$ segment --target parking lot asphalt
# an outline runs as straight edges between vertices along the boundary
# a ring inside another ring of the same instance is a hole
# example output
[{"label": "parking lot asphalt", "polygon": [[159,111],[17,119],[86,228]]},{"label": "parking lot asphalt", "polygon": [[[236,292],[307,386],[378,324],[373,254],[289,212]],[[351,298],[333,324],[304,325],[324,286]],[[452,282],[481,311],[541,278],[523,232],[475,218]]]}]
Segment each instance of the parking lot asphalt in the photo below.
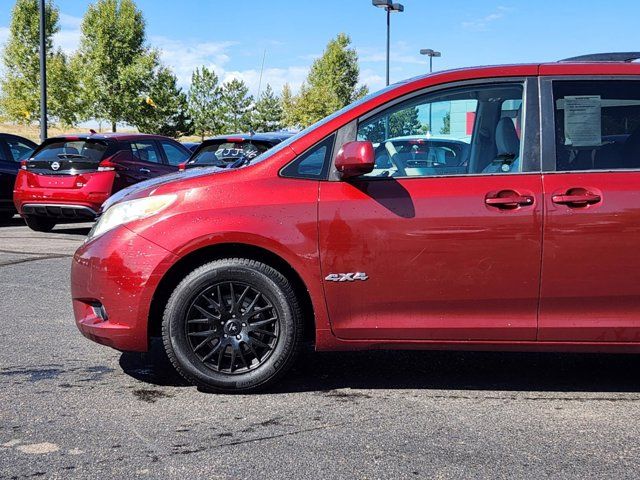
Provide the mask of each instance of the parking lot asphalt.
[{"label": "parking lot asphalt", "polygon": [[73,322],[68,281],[71,256],[88,231],[89,224],[62,226],[47,234],[32,232],[17,219],[0,229],[0,478],[304,478],[308,479],[353,478],[637,478],[640,474],[640,357],[629,355],[427,352],[303,353],[295,369],[274,390],[255,395],[220,395],[204,393],[182,382],[168,364],[157,343],[149,354],[120,353],[82,338]]}]

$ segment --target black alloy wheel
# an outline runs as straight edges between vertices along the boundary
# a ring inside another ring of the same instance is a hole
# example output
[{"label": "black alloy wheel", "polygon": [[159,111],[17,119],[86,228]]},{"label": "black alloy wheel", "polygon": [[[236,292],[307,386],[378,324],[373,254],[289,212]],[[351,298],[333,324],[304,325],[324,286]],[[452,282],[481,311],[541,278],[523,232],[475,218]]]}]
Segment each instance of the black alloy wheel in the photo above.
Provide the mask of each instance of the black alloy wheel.
[{"label": "black alloy wheel", "polygon": [[185,324],[186,332],[192,350],[204,365],[217,372],[231,374],[242,374],[264,363],[272,353],[278,340],[280,330],[278,314],[272,303],[264,293],[244,282],[220,282],[205,288],[196,298],[187,312],[187,316]]}]

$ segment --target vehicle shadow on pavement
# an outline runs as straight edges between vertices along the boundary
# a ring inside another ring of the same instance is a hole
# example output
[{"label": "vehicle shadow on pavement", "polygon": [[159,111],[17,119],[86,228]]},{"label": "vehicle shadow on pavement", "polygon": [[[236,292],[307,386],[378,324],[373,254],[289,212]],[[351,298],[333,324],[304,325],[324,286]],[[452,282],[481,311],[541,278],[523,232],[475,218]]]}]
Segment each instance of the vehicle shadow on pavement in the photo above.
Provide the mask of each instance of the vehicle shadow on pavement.
[{"label": "vehicle shadow on pavement", "polygon": [[[316,392],[346,388],[357,389],[410,389],[471,391],[484,390],[555,392],[640,392],[640,355],[486,352],[410,351],[330,352],[314,352],[307,348],[300,356],[294,368],[275,386],[265,393]],[[145,354],[123,353],[119,363],[125,373],[143,382],[165,386],[186,386],[187,384],[172,367],[163,350],[161,341],[153,341],[151,351]]]},{"label": "vehicle shadow on pavement", "polygon": [[9,227],[24,226],[25,224],[24,220],[20,217],[15,215],[12,219],[3,221],[0,221],[0,228],[5,227]]}]

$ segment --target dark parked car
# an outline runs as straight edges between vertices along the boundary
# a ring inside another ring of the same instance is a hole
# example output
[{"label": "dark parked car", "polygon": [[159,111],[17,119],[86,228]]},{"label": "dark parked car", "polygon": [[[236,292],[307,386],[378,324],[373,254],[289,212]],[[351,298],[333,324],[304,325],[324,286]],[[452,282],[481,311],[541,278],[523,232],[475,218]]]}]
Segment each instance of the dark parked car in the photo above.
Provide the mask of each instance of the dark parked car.
[{"label": "dark parked car", "polygon": [[13,201],[13,192],[14,186],[20,165],[20,161],[28,157],[38,145],[30,140],[22,137],[10,134],[0,133],[0,222],[4,222],[9,220],[17,213]]},{"label": "dark parked car", "polygon": [[182,142],[183,147],[184,146],[192,152],[193,152],[198,148],[201,143],[202,142]]},{"label": "dark parked car", "polygon": [[291,137],[294,133],[284,132],[268,132],[266,133],[223,135],[210,138],[202,142],[189,159],[184,165],[185,168],[212,166],[225,168],[231,166],[235,166],[239,163],[249,162],[254,158],[276,145]]},{"label": "dark parked car", "polygon": [[30,228],[37,231],[50,231],[57,223],[93,220],[105,200],[113,193],[132,184],[157,176],[176,171],[179,165],[190,156],[189,150],[173,139],[161,136],[138,134],[93,134],[71,135],[49,138],[39,146],[28,160],[22,160],[14,191],[15,206]]}]

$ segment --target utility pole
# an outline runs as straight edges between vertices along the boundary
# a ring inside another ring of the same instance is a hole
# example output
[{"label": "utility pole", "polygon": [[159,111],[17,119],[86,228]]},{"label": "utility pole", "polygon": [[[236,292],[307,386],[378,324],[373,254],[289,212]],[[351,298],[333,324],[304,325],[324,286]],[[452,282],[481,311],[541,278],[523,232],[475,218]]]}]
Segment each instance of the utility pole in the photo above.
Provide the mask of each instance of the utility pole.
[{"label": "utility pole", "polygon": [[390,72],[389,74],[390,66],[390,14],[393,12],[404,12],[404,6],[399,3],[394,3],[390,0],[372,0],[372,5],[376,7],[386,9],[386,24],[387,28],[386,45],[386,85],[388,86],[390,82]]},{"label": "utility pole", "polygon": [[40,88],[41,92],[40,99],[40,137],[42,143],[47,137],[47,91],[46,68],[46,45],[45,41],[46,35],[45,29],[46,25],[46,21],[45,0],[39,0],[39,34],[40,46],[39,50],[40,64]]},{"label": "utility pole", "polygon": [[[441,52],[430,49],[421,49],[420,54],[429,56],[429,73],[432,74],[433,58],[436,57],[441,57]],[[432,120],[432,106],[430,102],[429,107],[429,131],[431,132],[433,131]]]}]

